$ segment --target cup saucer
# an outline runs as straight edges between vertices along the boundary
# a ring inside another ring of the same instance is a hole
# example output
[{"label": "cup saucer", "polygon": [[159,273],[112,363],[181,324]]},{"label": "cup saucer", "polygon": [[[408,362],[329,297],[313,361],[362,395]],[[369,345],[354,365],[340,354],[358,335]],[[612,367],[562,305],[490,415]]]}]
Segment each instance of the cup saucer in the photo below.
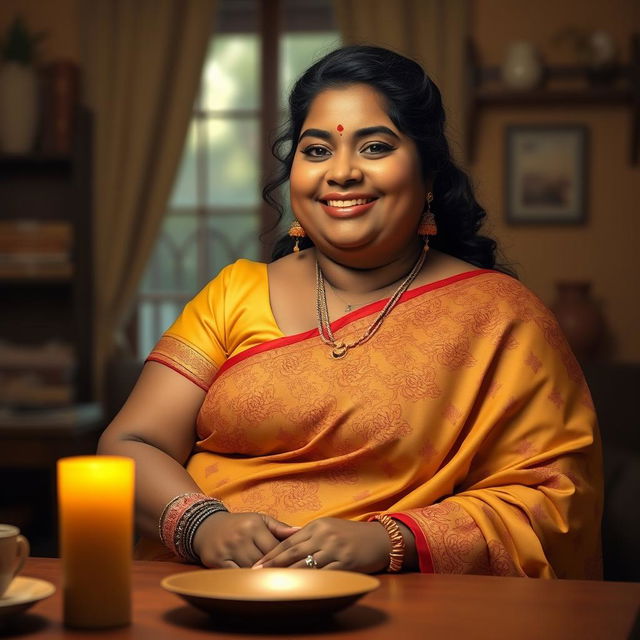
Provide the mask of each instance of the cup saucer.
[{"label": "cup saucer", "polygon": [[0,596],[0,619],[26,610],[37,602],[50,596],[55,592],[55,586],[49,582],[40,579],[18,576],[11,583],[4,595]]}]

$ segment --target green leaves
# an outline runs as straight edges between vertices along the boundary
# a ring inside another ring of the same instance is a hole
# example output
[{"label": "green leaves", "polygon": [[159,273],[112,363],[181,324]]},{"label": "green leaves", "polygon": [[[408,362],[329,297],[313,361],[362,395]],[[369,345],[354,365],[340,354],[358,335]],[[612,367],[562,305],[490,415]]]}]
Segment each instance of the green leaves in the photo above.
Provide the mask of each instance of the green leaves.
[{"label": "green leaves", "polygon": [[0,42],[0,56],[4,61],[20,63],[26,65],[30,65],[34,63],[37,55],[37,50],[40,43],[46,36],[45,32],[33,33],[30,32],[21,16],[16,16],[13,22]]}]

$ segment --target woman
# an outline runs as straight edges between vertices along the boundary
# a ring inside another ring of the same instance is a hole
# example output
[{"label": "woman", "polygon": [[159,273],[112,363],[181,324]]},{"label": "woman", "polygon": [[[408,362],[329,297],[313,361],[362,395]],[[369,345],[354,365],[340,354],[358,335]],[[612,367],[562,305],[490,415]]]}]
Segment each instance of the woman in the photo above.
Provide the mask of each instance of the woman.
[{"label": "woman", "polygon": [[159,536],[171,552],[210,567],[312,567],[364,571],[423,571],[580,578],[598,576],[601,497],[599,452],[593,408],[585,381],[550,312],[515,279],[495,269],[495,242],[477,234],[485,213],[475,200],[467,176],[453,164],[444,131],[444,114],[438,89],[417,63],[381,48],[354,46],[334,51],[312,66],[295,85],[290,98],[291,126],[274,148],[284,150],[281,175],[264,190],[266,199],[288,179],[295,222],[269,265],[241,260],[226,268],[196,296],[155,347],[129,400],[101,438],[99,453],[129,455],[137,461],[137,524],[149,539],[140,546],[144,557],[158,557]]}]

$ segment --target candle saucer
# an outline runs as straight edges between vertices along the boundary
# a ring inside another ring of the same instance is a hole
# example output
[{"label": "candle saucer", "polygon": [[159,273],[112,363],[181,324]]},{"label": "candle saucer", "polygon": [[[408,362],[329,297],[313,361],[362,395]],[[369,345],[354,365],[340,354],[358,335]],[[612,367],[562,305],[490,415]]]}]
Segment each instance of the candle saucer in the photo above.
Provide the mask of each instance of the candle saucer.
[{"label": "candle saucer", "polygon": [[162,579],[161,587],[181,597],[189,603],[205,612],[230,616],[253,616],[273,618],[280,616],[293,617],[328,614],[349,606],[361,597],[379,587],[380,582],[377,578],[364,574],[346,571],[324,571],[286,568],[242,569],[207,569],[175,574]]},{"label": "candle saucer", "polygon": [[33,578],[18,576],[11,583],[4,595],[0,597],[0,619],[19,613],[24,611],[39,601],[51,596],[56,590],[54,585],[44,580]]}]

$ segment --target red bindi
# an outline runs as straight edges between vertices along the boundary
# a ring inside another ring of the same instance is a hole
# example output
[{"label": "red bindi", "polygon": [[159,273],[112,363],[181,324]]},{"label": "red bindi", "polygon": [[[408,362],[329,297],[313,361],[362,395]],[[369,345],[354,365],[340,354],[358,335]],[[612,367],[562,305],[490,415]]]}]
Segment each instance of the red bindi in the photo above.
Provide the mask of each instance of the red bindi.
[{"label": "red bindi", "polygon": [[338,132],[342,135],[342,130],[343,132],[344,128],[341,124],[338,124],[336,128]]}]

